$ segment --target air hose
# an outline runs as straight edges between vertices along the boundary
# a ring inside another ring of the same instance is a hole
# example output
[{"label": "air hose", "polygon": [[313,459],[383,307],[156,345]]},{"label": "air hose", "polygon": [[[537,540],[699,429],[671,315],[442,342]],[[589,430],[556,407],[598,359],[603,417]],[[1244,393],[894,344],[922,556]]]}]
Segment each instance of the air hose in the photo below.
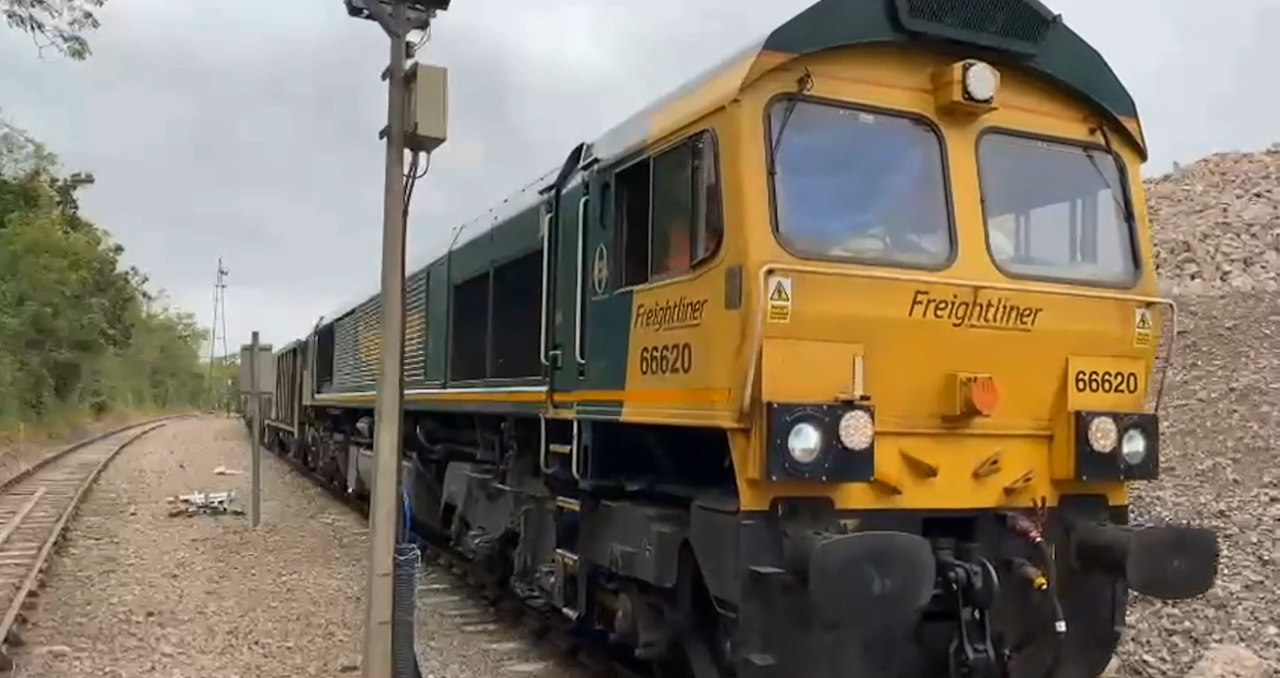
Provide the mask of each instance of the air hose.
[{"label": "air hose", "polygon": [[415,629],[417,570],[420,559],[419,548],[412,540],[412,511],[407,490],[402,487],[401,498],[402,503],[401,522],[395,552],[393,572],[393,600],[392,639],[393,675],[397,678],[423,678],[415,648]]},{"label": "air hose", "polygon": [[[1011,559],[1016,572],[1031,582],[1033,588],[1046,594],[1053,606],[1053,653],[1045,676],[1053,676],[1061,659],[1067,627],[1064,612],[1061,605],[1056,578],[1055,560],[1038,524],[1023,516],[1011,513],[1005,515],[1007,527],[1016,534],[1022,537],[1035,548],[1043,564],[1040,569],[1023,559]],[[1015,654],[1026,647],[1015,648]]]}]

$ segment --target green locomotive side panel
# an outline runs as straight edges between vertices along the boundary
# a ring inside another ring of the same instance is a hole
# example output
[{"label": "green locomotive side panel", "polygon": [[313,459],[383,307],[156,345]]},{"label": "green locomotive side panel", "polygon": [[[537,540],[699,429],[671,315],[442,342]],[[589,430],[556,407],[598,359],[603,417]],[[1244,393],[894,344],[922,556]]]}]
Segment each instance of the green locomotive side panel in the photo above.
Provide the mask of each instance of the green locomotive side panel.
[{"label": "green locomotive side panel", "polygon": [[494,266],[510,261],[534,251],[540,249],[540,228],[539,211],[537,207],[533,207],[517,214],[491,231],[491,241],[487,243],[489,259]]},{"label": "green locomotive side panel", "polygon": [[492,266],[492,253],[491,248],[492,232],[488,232],[468,242],[449,253],[447,260],[450,286],[454,286],[488,272]]},{"label": "green locomotive side panel", "polygon": [[334,363],[333,393],[350,393],[370,391],[377,382],[380,354],[381,303],[379,297],[373,297],[363,303],[347,315],[335,322]]},{"label": "green locomotive side panel", "polygon": [[408,278],[405,290],[405,330],[403,362],[403,373],[405,388],[410,389],[421,386],[425,379],[427,338],[426,333],[426,307],[428,291],[428,277],[425,268],[411,274]]},{"label": "green locomotive side panel", "polygon": [[443,346],[443,370],[448,386],[463,385],[470,388],[486,388],[540,380],[542,376],[537,355],[540,334],[539,303],[542,274],[538,207],[530,206],[493,225],[486,231],[456,249],[444,258],[448,290],[444,306],[444,327],[435,335]]},{"label": "green locomotive side panel", "polygon": [[[577,283],[578,222],[580,201],[585,194],[579,184],[568,188],[561,193],[558,207],[549,224],[551,230],[548,239],[552,255],[548,263],[552,279],[547,309],[549,330],[547,344],[548,354],[551,364],[548,369],[551,389],[556,392],[575,390],[588,365],[579,365],[576,354],[576,333],[579,312],[576,307]],[[588,230],[584,223],[582,231]]]},{"label": "green locomotive side panel", "polygon": [[621,289],[620,259],[614,256],[619,241],[612,187],[613,179],[611,170],[600,170],[591,174],[585,185],[589,198],[586,208],[581,252],[583,309],[582,313],[584,356],[586,360],[586,369],[569,390],[578,391],[584,398],[576,402],[580,416],[615,419],[621,416],[622,400],[604,397],[610,392],[619,392],[626,388],[627,363],[630,335],[629,330],[633,294],[627,289]]},{"label": "green locomotive side panel", "polygon": [[427,268],[428,282],[428,296],[426,314],[426,384],[435,385],[442,383],[446,379],[449,317],[449,303],[451,296],[451,286],[448,279],[448,269],[446,260],[437,260]]},{"label": "green locomotive side panel", "polygon": [[478,397],[463,399],[448,398],[443,395],[432,395],[426,396],[409,392],[405,396],[404,407],[405,411],[501,415],[505,416],[518,415],[536,417],[545,410],[545,402],[541,397],[518,400],[509,399],[498,393],[491,394],[485,398]]},{"label": "green locomotive side panel", "polygon": [[[593,177],[586,177],[563,192],[560,202],[560,217],[556,223],[559,237],[553,239],[555,254],[551,350],[560,352],[552,374],[551,387],[556,394],[622,389],[625,384],[625,316],[620,326],[614,322],[609,311],[620,304],[629,307],[629,294],[605,287],[603,293],[597,292],[593,282],[592,254],[602,244],[608,245],[612,238],[612,230],[602,218],[608,211],[595,193],[599,184]],[[576,398],[567,398],[559,405],[576,405],[581,411],[587,408]]]},{"label": "green locomotive side panel", "polygon": [[[382,308],[380,295],[371,297],[334,323],[334,376],[332,393],[365,393],[375,390],[380,369]],[[402,374],[406,388],[413,388],[423,382],[425,366],[425,305],[427,290],[425,271],[420,270],[407,277],[405,295],[405,336]]]}]

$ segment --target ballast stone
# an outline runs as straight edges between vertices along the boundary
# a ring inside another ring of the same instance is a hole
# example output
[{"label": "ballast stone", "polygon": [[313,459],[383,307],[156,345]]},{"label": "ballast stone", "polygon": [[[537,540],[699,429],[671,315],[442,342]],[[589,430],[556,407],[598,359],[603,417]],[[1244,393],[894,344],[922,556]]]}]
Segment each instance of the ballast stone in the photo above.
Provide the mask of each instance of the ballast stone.
[{"label": "ballast stone", "polygon": [[[1280,664],[1280,589],[1274,585],[1275,564],[1280,561],[1280,463],[1280,356],[1280,274],[1280,145],[1264,151],[1215,154],[1145,182],[1162,291],[1178,303],[1177,349],[1171,365],[1161,416],[1161,479],[1154,483],[1136,483],[1130,494],[1131,514],[1137,522],[1193,522],[1217,529],[1223,549],[1217,587],[1199,598],[1168,603],[1131,594],[1126,631],[1119,651],[1118,678],[1236,678],[1234,673],[1198,673],[1232,652],[1219,649],[1203,657],[1205,646],[1238,647],[1260,658],[1269,668]],[[1222,667],[1252,666],[1240,652]]]},{"label": "ballast stone", "polygon": [[1274,145],[1265,151],[1216,153],[1189,165],[1175,165],[1174,171],[1144,182],[1156,251],[1156,266],[1164,293],[1182,297],[1212,295],[1236,292],[1271,292],[1280,290],[1280,147]]},{"label": "ballast stone", "polygon": [[1272,678],[1276,673],[1276,667],[1259,657],[1247,648],[1237,645],[1214,644],[1208,647],[1197,664],[1186,674],[1185,678]]}]

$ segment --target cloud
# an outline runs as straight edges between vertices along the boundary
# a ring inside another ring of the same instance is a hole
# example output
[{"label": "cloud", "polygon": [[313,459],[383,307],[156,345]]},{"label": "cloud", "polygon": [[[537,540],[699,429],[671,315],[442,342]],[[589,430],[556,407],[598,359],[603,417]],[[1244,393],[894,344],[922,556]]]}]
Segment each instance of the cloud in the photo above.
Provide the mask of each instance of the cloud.
[{"label": "cloud", "polygon": [[[377,291],[380,255],[383,148],[376,135],[386,116],[386,90],[379,78],[389,47],[376,24],[349,19],[338,0],[109,0],[88,62],[40,61],[28,37],[0,31],[0,102],[6,115],[50,145],[71,169],[91,169],[99,181],[84,194],[84,210],[126,246],[128,259],[166,287],[177,304],[211,320],[212,284],[219,254],[230,269],[227,322],[232,349],[259,328],[265,341],[282,344],[310,329],[318,315],[358,294]],[[422,59],[450,67],[450,140],[434,157],[431,172],[415,192],[409,239],[410,256],[446,241],[454,227],[484,211],[561,161],[576,142],[589,139],[808,5],[808,0],[731,0],[571,1],[458,0],[440,18]],[[1138,101],[1153,150],[1152,169],[1219,149],[1270,144],[1275,96],[1264,83],[1280,49],[1263,29],[1279,20],[1280,8],[1264,0],[1205,3],[1200,0],[1058,0],[1050,3],[1109,58]]]}]

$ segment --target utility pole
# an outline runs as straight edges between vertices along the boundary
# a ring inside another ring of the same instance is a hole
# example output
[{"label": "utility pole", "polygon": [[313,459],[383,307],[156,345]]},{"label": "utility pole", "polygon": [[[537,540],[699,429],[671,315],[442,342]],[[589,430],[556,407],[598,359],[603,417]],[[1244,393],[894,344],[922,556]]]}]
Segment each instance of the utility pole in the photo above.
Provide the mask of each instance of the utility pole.
[{"label": "utility pole", "polygon": [[[445,79],[441,68],[439,78],[421,77],[422,67],[414,63],[412,81],[406,77],[407,61],[412,55],[408,40],[411,30],[428,30],[436,11],[448,9],[449,0],[344,0],[349,16],[377,21],[390,41],[389,64],[382,77],[388,81],[388,117],[385,132],[386,151],[384,185],[381,302],[381,359],[374,414],[374,476],[369,514],[370,534],[363,668],[363,678],[393,678],[392,629],[393,624],[395,543],[400,515],[399,478],[402,452],[405,249],[407,211],[404,157],[406,150],[429,153],[444,142]],[[440,88],[439,93],[423,92],[424,80]]]},{"label": "utility pole", "polygon": [[240,346],[239,367],[240,395],[244,405],[250,435],[251,453],[251,507],[250,512],[252,525],[255,529],[260,525],[261,513],[261,448],[266,417],[270,415],[263,401],[264,394],[271,392],[274,386],[275,373],[271,344],[261,344],[259,331],[252,331],[250,344]]},{"label": "utility pole", "polygon": [[364,678],[393,678],[392,633],[394,592],[394,552],[399,516],[397,491],[401,457],[403,381],[405,231],[404,218],[404,137],[406,109],[404,74],[407,55],[406,2],[394,0],[392,8],[392,28],[388,30],[390,46],[388,114],[384,186],[382,268],[381,362],[374,417],[374,450],[375,472],[370,520],[371,531],[366,608]]},{"label": "utility pole", "polygon": [[[210,391],[210,397],[214,399],[213,406],[217,409],[217,396],[220,389],[219,381],[214,379],[218,341],[221,340],[222,356],[221,360],[225,365],[229,359],[229,353],[227,345],[225,293],[227,286],[225,281],[230,271],[224,267],[222,258],[219,257],[214,288],[213,311],[213,319],[210,327],[209,350],[208,384]],[[231,395],[228,391],[224,396],[229,399]]]},{"label": "utility pole", "polygon": [[249,369],[253,417],[251,453],[251,526],[256,529],[260,524],[261,466],[261,448],[263,433],[263,423],[264,411],[262,405],[262,389],[260,384],[261,378],[259,374],[260,360],[260,336],[258,331],[253,331],[251,335]]}]

